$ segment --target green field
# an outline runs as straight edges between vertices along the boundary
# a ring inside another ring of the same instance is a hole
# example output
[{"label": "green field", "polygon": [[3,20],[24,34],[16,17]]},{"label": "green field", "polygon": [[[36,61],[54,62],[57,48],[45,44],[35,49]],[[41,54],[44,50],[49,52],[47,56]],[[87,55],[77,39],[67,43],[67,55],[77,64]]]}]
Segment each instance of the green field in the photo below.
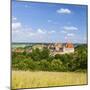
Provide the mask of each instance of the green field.
[{"label": "green field", "polygon": [[87,75],[86,73],[74,72],[52,72],[40,71],[36,72],[38,71],[33,72],[29,71],[12,71],[12,87],[13,89],[20,88],[28,88],[43,87],[57,86],[72,85],[76,85],[87,84]]}]

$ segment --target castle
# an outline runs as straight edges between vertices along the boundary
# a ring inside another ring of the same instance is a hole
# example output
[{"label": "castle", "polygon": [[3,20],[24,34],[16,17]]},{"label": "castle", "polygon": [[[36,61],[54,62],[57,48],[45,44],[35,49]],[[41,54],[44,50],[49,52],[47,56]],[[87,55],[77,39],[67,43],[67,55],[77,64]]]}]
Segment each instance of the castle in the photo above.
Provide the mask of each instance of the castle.
[{"label": "castle", "polygon": [[31,53],[32,51],[32,49],[40,48],[38,49],[42,50],[45,46],[46,47],[50,50],[50,55],[62,54],[66,54],[67,52],[67,54],[72,53],[74,53],[74,45],[71,43],[69,42],[65,44],[57,43],[53,43],[45,45],[46,44],[37,44],[32,46],[32,48],[27,48],[28,49],[20,48],[16,48],[11,50],[14,52],[18,52],[23,53],[25,50],[27,53]]},{"label": "castle", "polygon": [[61,54],[65,54],[68,53],[66,54],[70,53],[74,53],[74,45],[73,44],[68,42],[69,43],[67,43],[64,45],[60,43],[56,43],[48,46],[48,50],[49,48],[50,50],[51,55]]},{"label": "castle", "polygon": [[72,43],[68,42],[65,44],[57,43],[53,43],[46,45],[42,44],[33,46],[34,49],[39,48],[41,51],[43,47],[47,47],[50,51],[51,56],[52,55],[60,54],[64,54],[68,53],[66,54],[73,53],[74,53],[74,45]]}]

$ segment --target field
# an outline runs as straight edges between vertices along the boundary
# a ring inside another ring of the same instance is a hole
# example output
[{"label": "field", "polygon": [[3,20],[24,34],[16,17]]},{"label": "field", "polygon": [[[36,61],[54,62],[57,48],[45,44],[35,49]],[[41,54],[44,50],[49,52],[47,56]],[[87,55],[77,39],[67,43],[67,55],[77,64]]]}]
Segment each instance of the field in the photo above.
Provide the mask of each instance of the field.
[{"label": "field", "polygon": [[76,72],[50,72],[40,71],[36,72],[38,71],[33,72],[29,71],[12,71],[12,87],[13,89],[20,88],[28,88],[43,87],[58,86],[70,85],[74,85],[87,84],[87,75],[86,73]]}]

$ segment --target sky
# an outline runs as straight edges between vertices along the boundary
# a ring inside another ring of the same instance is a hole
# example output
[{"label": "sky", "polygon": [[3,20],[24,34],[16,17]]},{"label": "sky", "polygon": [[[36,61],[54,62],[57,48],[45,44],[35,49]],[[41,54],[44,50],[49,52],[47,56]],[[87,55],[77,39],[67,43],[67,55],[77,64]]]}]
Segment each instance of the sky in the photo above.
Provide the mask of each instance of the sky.
[{"label": "sky", "polygon": [[29,42],[39,43],[43,43],[41,42],[47,43],[58,42],[63,43],[67,42],[78,43],[87,43],[87,10],[87,6],[85,5],[76,5],[64,4],[48,3],[30,2],[20,2],[13,0],[12,3],[12,42],[26,42],[31,43]]}]

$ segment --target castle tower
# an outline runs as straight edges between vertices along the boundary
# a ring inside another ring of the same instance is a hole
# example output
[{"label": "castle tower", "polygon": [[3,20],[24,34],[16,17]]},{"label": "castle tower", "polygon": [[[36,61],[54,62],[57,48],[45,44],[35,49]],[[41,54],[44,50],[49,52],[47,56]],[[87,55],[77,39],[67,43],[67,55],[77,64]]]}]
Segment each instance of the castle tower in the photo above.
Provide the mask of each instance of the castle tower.
[{"label": "castle tower", "polygon": [[67,42],[63,49],[64,53],[74,53],[74,46],[71,42]]}]

